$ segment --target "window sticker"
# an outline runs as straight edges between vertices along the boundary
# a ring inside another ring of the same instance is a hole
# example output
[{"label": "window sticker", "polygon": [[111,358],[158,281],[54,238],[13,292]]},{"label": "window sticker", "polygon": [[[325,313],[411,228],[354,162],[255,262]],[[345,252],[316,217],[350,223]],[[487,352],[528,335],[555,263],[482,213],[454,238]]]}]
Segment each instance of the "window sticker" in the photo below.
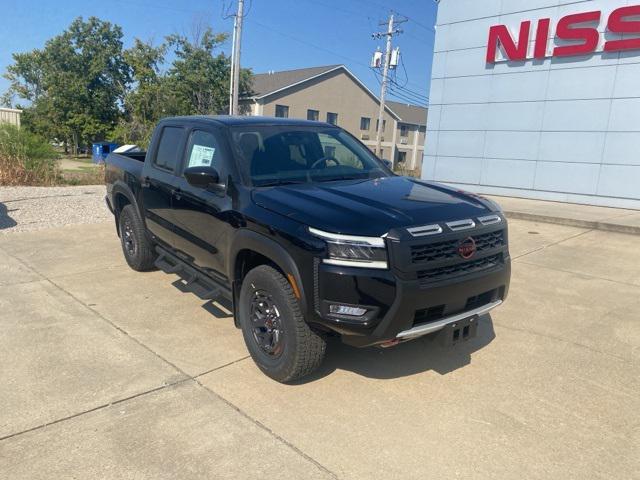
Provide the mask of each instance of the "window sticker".
[{"label": "window sticker", "polygon": [[212,161],[216,150],[214,147],[209,147],[207,146],[194,144],[191,153],[189,161],[189,167],[207,167],[212,165]]}]

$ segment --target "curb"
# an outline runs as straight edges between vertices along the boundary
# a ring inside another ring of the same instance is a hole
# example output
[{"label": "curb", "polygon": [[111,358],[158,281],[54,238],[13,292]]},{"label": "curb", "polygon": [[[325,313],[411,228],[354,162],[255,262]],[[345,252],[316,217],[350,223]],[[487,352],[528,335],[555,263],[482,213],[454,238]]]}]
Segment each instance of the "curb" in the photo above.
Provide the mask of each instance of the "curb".
[{"label": "curb", "polygon": [[621,225],[613,223],[605,222],[581,220],[569,218],[543,215],[514,211],[505,210],[504,212],[508,218],[522,220],[570,226],[588,229],[635,235],[640,235],[640,226],[635,226]]}]

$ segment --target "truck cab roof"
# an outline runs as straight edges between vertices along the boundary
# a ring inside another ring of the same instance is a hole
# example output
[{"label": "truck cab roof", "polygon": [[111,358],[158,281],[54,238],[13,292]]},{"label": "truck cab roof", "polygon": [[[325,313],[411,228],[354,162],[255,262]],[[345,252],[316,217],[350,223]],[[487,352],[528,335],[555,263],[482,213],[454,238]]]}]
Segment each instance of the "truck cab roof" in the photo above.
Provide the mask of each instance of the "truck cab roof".
[{"label": "truck cab roof", "polygon": [[230,127],[237,126],[311,126],[337,127],[328,123],[298,119],[260,116],[241,116],[219,115],[203,115],[201,116],[187,116],[169,117],[162,119],[162,122],[193,123],[211,123],[220,126],[226,126]]}]

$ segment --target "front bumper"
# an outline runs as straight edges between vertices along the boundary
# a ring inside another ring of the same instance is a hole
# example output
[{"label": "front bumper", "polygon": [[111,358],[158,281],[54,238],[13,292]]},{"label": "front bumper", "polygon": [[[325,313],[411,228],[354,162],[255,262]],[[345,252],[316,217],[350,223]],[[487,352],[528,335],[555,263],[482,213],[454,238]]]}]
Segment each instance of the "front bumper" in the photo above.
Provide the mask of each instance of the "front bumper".
[{"label": "front bumper", "polygon": [[[457,278],[449,278],[426,286],[418,280],[403,279],[392,271],[381,271],[340,267],[317,263],[314,274],[315,278],[314,299],[316,307],[316,324],[341,334],[343,342],[356,347],[364,347],[383,344],[392,341],[405,341],[435,332],[458,320],[487,313],[502,303],[507,297],[510,280],[510,256],[505,252],[502,262],[498,268]],[[364,306],[369,312],[359,319],[329,314],[329,304]]]},{"label": "front bumper", "polygon": [[409,340],[440,331],[447,325],[471,317],[484,315],[502,304],[503,300],[500,299],[483,306],[457,314],[446,317],[444,319],[417,325],[408,330],[400,332],[396,337],[397,340],[404,341]]}]

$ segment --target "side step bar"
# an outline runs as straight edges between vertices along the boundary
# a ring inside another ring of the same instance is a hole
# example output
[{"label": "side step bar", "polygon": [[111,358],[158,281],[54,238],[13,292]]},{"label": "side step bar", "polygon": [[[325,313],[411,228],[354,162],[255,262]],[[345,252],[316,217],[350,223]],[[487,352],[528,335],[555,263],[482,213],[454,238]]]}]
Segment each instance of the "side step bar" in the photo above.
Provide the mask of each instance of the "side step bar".
[{"label": "side step bar", "polygon": [[221,298],[232,301],[232,292],[230,287],[222,282],[218,281],[199,271],[168,251],[161,247],[155,247],[159,255],[154,265],[159,269],[168,274],[176,274],[180,276],[185,283],[185,290],[193,293],[203,300],[215,300]]}]

